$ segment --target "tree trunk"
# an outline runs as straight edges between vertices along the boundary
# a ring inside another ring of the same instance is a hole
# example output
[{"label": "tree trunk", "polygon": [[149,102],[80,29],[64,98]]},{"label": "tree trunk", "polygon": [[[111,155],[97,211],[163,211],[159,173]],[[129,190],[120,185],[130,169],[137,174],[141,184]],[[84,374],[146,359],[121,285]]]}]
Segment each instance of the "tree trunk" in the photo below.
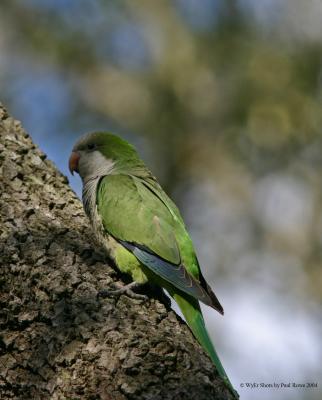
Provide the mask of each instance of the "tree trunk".
[{"label": "tree trunk", "polygon": [[188,328],[167,305],[153,296],[146,302],[128,297],[97,299],[97,291],[121,279],[107,258],[97,250],[92,242],[92,233],[79,200],[68,186],[68,181],[33,143],[20,124],[9,116],[4,108],[0,106],[0,210],[1,214],[0,243],[0,399],[102,399],[106,400],[141,399],[232,399],[210,360],[197,343]]}]

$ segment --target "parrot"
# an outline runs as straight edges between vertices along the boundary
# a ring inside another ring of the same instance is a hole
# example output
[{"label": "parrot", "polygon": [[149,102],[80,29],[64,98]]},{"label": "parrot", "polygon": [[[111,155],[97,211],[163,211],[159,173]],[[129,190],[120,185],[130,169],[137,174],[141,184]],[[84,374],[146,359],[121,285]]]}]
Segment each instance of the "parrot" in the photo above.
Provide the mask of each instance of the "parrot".
[{"label": "parrot", "polygon": [[121,272],[129,275],[132,281],[121,288],[110,292],[117,295],[126,294],[130,296],[135,294],[134,290],[147,283],[152,283],[166,290],[179,306],[192,333],[213,362],[218,372],[236,399],[239,397],[232,385],[221,363],[207,331],[199,301],[211,307],[223,315],[224,309],[202,274],[193,244],[178,208],[166,193],[140,157],[134,146],[120,137],[108,132],[96,132],[83,135],[73,147],[69,160],[69,171],[78,173],[82,180],[82,199],[84,210],[89,220],[96,238]]}]

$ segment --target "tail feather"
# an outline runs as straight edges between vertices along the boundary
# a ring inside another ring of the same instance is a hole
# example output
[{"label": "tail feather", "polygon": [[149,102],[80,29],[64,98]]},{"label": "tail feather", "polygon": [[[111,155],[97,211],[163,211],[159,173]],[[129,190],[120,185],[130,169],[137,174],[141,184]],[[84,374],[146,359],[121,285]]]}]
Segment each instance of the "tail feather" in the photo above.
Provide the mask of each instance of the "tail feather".
[{"label": "tail feather", "polygon": [[170,293],[179,306],[185,318],[187,323],[198,341],[203,348],[208,354],[216,367],[219,374],[233,393],[237,400],[239,398],[238,394],[234,389],[225,371],[217,354],[206,329],[204,321],[200,307],[198,301],[190,296],[187,296],[183,293]]}]

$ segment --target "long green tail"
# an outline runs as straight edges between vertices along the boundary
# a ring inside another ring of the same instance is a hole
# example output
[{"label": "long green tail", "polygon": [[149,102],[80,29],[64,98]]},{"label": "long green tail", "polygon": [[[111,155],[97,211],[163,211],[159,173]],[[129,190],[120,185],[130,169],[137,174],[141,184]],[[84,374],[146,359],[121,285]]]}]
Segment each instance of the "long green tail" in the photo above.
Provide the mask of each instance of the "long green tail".
[{"label": "long green tail", "polygon": [[179,306],[185,318],[187,323],[198,341],[203,348],[208,354],[216,367],[219,374],[223,379],[236,398],[237,399],[240,397],[233,387],[221,363],[213,345],[206,329],[204,321],[200,307],[198,301],[190,296],[185,295],[176,293],[170,293]]}]

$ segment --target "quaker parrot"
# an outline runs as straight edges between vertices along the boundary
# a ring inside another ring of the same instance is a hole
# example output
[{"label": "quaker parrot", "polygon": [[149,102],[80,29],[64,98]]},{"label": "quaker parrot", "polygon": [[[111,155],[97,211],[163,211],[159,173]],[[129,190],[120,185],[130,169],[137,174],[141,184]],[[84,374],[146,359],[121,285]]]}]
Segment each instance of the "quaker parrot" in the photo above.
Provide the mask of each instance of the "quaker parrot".
[{"label": "quaker parrot", "polygon": [[214,363],[218,372],[237,399],[239,395],[233,388],[223,367],[207,332],[199,303],[200,301],[223,314],[223,308],[202,274],[192,242],[179,211],[175,204],[166,194],[131,144],[117,136],[106,132],[95,132],[83,136],[74,146],[69,161],[70,173],[76,172],[80,175],[83,184],[82,197],[84,209],[92,225],[95,235],[121,272],[128,274],[132,277],[133,282],[114,292],[131,294],[133,289],[139,285],[151,282],[165,289],[177,303],[194,335]]}]

